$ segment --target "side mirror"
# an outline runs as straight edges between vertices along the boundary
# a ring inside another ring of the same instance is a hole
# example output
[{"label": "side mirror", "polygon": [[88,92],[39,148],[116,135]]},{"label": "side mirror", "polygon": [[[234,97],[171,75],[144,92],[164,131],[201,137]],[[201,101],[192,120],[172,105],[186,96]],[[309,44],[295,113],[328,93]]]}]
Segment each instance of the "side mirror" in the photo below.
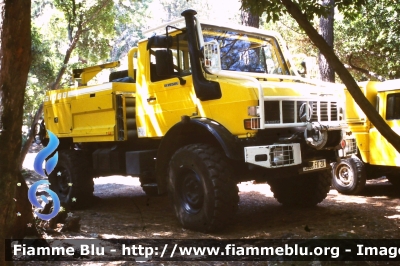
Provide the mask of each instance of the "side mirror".
[{"label": "side mirror", "polygon": [[204,44],[203,50],[204,64],[204,65],[208,71],[209,69],[211,72],[215,71],[219,71],[221,70],[220,49],[219,43],[215,40],[214,40]]},{"label": "side mirror", "polygon": [[156,65],[156,71],[158,76],[169,76],[173,75],[173,58],[172,51],[170,50],[157,50],[155,51]]},{"label": "side mirror", "polygon": [[186,80],[174,73],[174,70],[173,55],[171,50],[156,50],[155,52],[156,64],[156,72],[157,76],[162,78],[164,78],[162,79],[175,77],[179,79],[180,83],[180,85],[182,85],[186,84]]},{"label": "side mirror", "polygon": [[173,43],[173,40],[171,36],[156,35],[151,37],[148,40],[147,46],[147,50],[149,50],[151,48],[164,48],[171,47]]},{"label": "side mirror", "polygon": [[300,64],[300,65],[303,69],[303,71],[299,71],[299,74],[303,76],[304,78],[307,74],[307,65],[305,61],[302,61]]}]

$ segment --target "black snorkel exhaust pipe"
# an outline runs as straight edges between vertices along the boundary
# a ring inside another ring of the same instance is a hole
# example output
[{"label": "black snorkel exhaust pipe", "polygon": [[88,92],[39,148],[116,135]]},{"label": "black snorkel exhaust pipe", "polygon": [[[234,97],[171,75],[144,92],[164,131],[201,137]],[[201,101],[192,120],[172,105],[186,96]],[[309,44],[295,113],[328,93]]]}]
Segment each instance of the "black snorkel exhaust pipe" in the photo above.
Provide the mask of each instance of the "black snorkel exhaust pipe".
[{"label": "black snorkel exhaust pipe", "polygon": [[194,22],[194,17],[197,13],[196,11],[188,9],[181,13],[182,16],[184,16],[186,25],[186,32],[188,41],[189,53],[192,71],[193,83],[196,95],[201,101],[213,100],[218,99],[222,97],[220,86],[218,82],[209,81],[205,79],[200,62],[201,55],[199,50],[197,38],[197,33]]}]

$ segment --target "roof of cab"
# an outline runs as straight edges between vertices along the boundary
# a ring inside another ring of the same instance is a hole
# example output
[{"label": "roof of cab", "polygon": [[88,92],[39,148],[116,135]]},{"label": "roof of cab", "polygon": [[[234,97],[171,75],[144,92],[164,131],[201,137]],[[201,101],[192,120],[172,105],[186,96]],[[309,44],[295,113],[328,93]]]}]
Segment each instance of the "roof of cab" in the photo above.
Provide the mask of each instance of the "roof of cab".
[{"label": "roof of cab", "polygon": [[[269,30],[265,30],[247,26],[236,24],[234,23],[229,25],[225,23],[213,22],[206,22],[204,23],[200,21],[202,26],[212,26],[226,29],[234,31],[238,31],[260,35],[268,36],[276,38],[282,45],[286,45],[283,39],[279,33],[275,31]],[[171,24],[165,23],[157,27],[143,31],[143,33],[150,37],[158,33],[158,35],[165,35],[165,27],[169,25],[173,25],[178,24],[184,21],[183,19],[178,19],[180,20],[171,21]],[[149,40],[146,38],[139,41],[139,43]],[[170,32],[172,33],[178,31],[177,29],[172,29]],[[181,24],[180,29],[185,29],[185,26]]]}]

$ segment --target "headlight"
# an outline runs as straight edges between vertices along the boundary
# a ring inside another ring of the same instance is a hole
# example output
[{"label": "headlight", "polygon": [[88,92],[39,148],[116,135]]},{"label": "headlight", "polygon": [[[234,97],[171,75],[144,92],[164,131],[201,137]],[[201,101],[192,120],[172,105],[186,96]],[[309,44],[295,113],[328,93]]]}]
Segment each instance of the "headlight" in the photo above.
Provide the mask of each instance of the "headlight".
[{"label": "headlight", "polygon": [[293,151],[291,146],[279,146],[272,149],[270,155],[272,157],[271,164],[274,165],[280,165],[293,164],[294,159],[293,156]]}]

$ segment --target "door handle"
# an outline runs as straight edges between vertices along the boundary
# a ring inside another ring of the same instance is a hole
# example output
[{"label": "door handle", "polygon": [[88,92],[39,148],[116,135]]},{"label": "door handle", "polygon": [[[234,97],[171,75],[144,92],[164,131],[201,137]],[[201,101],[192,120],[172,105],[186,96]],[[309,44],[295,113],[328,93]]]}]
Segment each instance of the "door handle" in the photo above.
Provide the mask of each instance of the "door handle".
[{"label": "door handle", "polygon": [[156,101],[156,97],[152,96],[151,95],[148,99],[147,97],[147,102],[149,103],[155,101]]}]

